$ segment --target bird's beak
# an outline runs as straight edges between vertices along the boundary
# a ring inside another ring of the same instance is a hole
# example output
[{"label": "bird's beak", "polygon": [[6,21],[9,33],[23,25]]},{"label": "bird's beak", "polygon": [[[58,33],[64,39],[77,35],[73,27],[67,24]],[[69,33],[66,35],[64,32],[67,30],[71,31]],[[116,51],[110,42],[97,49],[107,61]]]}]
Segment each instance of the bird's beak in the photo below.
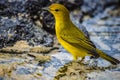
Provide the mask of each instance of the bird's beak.
[{"label": "bird's beak", "polygon": [[50,10],[49,7],[43,7],[42,10],[49,11]]}]

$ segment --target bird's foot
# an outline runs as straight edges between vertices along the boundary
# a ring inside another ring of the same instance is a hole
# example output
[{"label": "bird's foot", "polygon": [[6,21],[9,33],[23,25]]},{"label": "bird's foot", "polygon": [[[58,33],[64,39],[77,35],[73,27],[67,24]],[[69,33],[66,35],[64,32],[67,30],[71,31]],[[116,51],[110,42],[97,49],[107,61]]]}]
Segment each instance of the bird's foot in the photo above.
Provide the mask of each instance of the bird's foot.
[{"label": "bird's foot", "polygon": [[79,58],[75,61],[80,64],[84,64],[84,59],[86,58]]},{"label": "bird's foot", "polygon": [[98,63],[98,60],[92,57],[86,57],[84,60],[84,64],[85,64],[91,67],[96,67]]}]

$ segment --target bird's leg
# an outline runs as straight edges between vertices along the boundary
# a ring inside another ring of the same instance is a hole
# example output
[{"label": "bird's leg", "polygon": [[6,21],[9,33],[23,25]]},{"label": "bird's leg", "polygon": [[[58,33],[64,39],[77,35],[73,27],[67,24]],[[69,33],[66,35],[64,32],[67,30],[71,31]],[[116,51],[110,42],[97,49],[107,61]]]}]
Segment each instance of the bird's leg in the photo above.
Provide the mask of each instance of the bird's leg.
[{"label": "bird's leg", "polygon": [[89,63],[88,64],[88,65],[93,67],[97,66],[98,61],[97,61],[96,57],[92,56],[91,55]]},{"label": "bird's leg", "polygon": [[85,58],[84,56],[83,58],[82,58],[79,60],[77,60],[77,63],[83,63],[83,62]]},{"label": "bird's leg", "polygon": [[73,56],[73,60],[76,61],[77,61],[78,57],[77,56]]}]

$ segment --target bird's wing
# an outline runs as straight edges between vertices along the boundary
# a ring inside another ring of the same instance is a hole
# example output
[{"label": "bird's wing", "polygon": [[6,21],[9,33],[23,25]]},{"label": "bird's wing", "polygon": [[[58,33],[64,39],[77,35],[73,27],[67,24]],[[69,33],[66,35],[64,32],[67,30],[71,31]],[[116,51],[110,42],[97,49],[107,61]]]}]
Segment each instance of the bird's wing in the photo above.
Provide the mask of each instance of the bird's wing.
[{"label": "bird's wing", "polygon": [[96,55],[98,55],[96,51],[96,48],[94,44],[84,35],[82,31],[80,31],[77,29],[73,30],[75,31],[72,30],[73,32],[68,31],[70,32],[62,32],[60,35],[61,39],[62,39],[73,46],[78,47],[78,48],[81,47],[84,49],[85,49],[91,54],[95,56]]}]

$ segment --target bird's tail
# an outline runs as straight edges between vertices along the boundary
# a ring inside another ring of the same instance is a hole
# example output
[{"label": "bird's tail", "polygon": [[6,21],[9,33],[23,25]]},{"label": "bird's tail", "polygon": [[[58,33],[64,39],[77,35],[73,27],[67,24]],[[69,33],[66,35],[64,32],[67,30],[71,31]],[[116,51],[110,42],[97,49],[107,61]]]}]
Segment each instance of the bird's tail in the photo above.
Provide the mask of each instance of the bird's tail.
[{"label": "bird's tail", "polygon": [[115,65],[120,63],[120,61],[108,55],[102,51],[98,49],[97,50],[97,51],[100,56],[101,57],[106,60]]}]

